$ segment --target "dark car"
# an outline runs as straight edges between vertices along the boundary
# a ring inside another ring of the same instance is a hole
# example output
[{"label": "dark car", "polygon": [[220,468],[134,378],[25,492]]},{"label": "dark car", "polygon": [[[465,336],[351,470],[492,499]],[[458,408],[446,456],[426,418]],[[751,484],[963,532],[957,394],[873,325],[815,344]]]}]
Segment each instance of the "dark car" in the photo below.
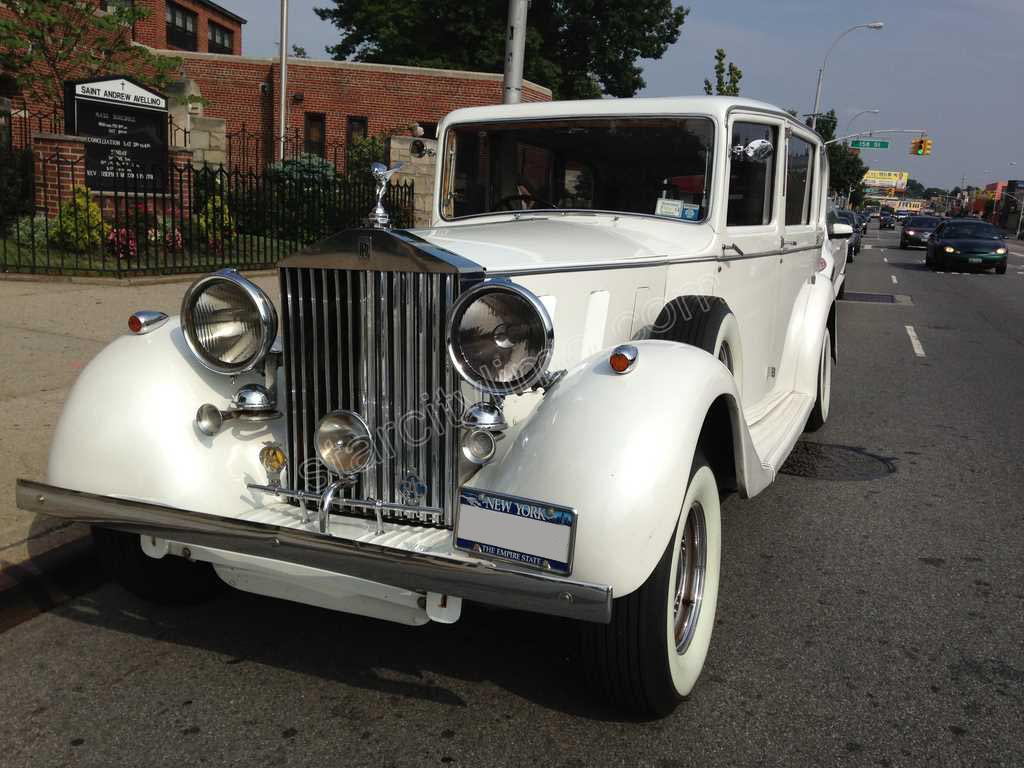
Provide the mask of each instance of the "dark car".
[{"label": "dark car", "polygon": [[994,226],[985,222],[971,219],[953,219],[941,222],[927,242],[926,264],[933,269],[947,269],[955,265],[966,265],[984,269],[994,268],[997,274],[1005,274],[1007,267],[1007,250],[1002,233]]},{"label": "dark car", "polygon": [[931,216],[912,216],[907,219],[903,226],[900,238],[900,248],[906,249],[912,246],[926,247],[928,239],[935,229],[941,222],[939,218]]},{"label": "dark car", "polygon": [[896,220],[894,216],[890,214],[882,214],[880,218],[879,229],[895,229]]},{"label": "dark car", "polygon": [[848,242],[847,263],[853,263],[855,254],[859,254],[861,249],[862,233],[859,219],[856,213],[848,210],[840,210],[835,213],[838,220],[851,226],[853,231]]}]

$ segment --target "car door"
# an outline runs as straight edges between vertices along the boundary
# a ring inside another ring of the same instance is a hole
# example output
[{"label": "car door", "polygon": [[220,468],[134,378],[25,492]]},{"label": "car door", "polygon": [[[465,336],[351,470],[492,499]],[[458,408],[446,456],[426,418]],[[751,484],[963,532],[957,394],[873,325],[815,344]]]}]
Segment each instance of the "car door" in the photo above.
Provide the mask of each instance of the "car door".
[{"label": "car door", "polygon": [[782,220],[783,230],[780,240],[781,249],[773,342],[773,360],[781,361],[794,306],[803,286],[815,271],[824,235],[819,226],[816,208],[818,165],[818,145],[811,133],[787,128],[784,161]]},{"label": "car door", "polygon": [[744,408],[749,409],[767,397],[774,380],[778,363],[774,356],[775,304],[777,300],[780,250],[780,183],[784,153],[779,148],[781,121],[759,116],[734,115],[730,120],[728,136],[726,220],[721,239],[722,249],[716,292],[726,300],[739,323],[744,360],[741,386]]}]

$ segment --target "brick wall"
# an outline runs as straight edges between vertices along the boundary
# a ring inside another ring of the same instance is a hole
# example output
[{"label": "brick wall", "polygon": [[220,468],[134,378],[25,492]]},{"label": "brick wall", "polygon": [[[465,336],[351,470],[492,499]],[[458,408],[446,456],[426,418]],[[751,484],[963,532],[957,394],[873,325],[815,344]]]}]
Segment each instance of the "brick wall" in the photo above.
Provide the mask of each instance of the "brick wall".
[{"label": "brick wall", "polygon": [[[412,122],[438,122],[453,109],[501,103],[502,75],[344,62],[289,59],[288,78],[288,131],[303,135],[306,113],[324,114],[326,145],[340,149],[338,165],[343,165],[344,147],[347,141],[347,121],[350,116],[367,118],[369,134],[406,133]],[[268,141],[278,130],[278,97],[281,79],[277,61],[269,59],[243,58],[209,54],[175,53],[183,58],[185,75],[197,82],[205,100],[204,115],[224,119],[229,136],[241,130],[258,133]],[[551,101],[550,90],[528,82],[524,84],[524,101]]]},{"label": "brick wall", "polygon": [[34,138],[35,160],[35,170],[36,210],[45,213],[51,217],[57,216],[61,204],[73,197],[74,186],[85,186],[85,140],[78,137],[56,134],[37,134]]},{"label": "brick wall", "polygon": [[[196,28],[198,52],[208,52],[209,22],[211,21],[233,32],[232,53],[239,56],[242,52],[242,25],[237,21],[223,14],[198,0],[172,0],[179,6],[196,14],[197,18]],[[136,41],[153,48],[177,50],[167,42],[165,13],[167,0],[135,0],[137,5],[147,8],[152,12],[148,18],[136,24],[134,32]]]}]

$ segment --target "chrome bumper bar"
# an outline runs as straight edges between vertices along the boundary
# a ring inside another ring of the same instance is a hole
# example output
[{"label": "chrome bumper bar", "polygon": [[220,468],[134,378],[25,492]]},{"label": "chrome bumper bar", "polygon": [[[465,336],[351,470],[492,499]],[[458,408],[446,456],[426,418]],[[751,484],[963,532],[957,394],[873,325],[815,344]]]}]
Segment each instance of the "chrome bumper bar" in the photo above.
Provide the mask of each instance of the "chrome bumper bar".
[{"label": "chrome bumper bar", "polygon": [[102,527],[302,565],[416,591],[441,593],[496,606],[601,623],[611,621],[612,595],[610,587],[519,570],[485,561],[470,561],[395,549],[370,543],[325,536],[289,528],[193,512],[149,503],[119,499],[55,487],[34,481],[18,480],[16,491],[18,509]]}]

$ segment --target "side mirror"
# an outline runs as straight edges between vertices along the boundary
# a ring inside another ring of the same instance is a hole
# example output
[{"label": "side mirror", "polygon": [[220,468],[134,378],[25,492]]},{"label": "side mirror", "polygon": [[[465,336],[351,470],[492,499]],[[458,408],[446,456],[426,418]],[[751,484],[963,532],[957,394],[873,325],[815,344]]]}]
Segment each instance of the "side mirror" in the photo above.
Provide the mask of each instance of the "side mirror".
[{"label": "side mirror", "polygon": [[755,161],[764,161],[771,157],[774,151],[774,147],[770,141],[763,139],[757,139],[744,146],[736,146],[732,148],[732,153],[735,158],[740,159],[747,159]]},{"label": "side mirror", "polygon": [[831,226],[829,233],[830,239],[847,239],[851,237],[853,233],[853,229],[851,225],[837,222]]}]

